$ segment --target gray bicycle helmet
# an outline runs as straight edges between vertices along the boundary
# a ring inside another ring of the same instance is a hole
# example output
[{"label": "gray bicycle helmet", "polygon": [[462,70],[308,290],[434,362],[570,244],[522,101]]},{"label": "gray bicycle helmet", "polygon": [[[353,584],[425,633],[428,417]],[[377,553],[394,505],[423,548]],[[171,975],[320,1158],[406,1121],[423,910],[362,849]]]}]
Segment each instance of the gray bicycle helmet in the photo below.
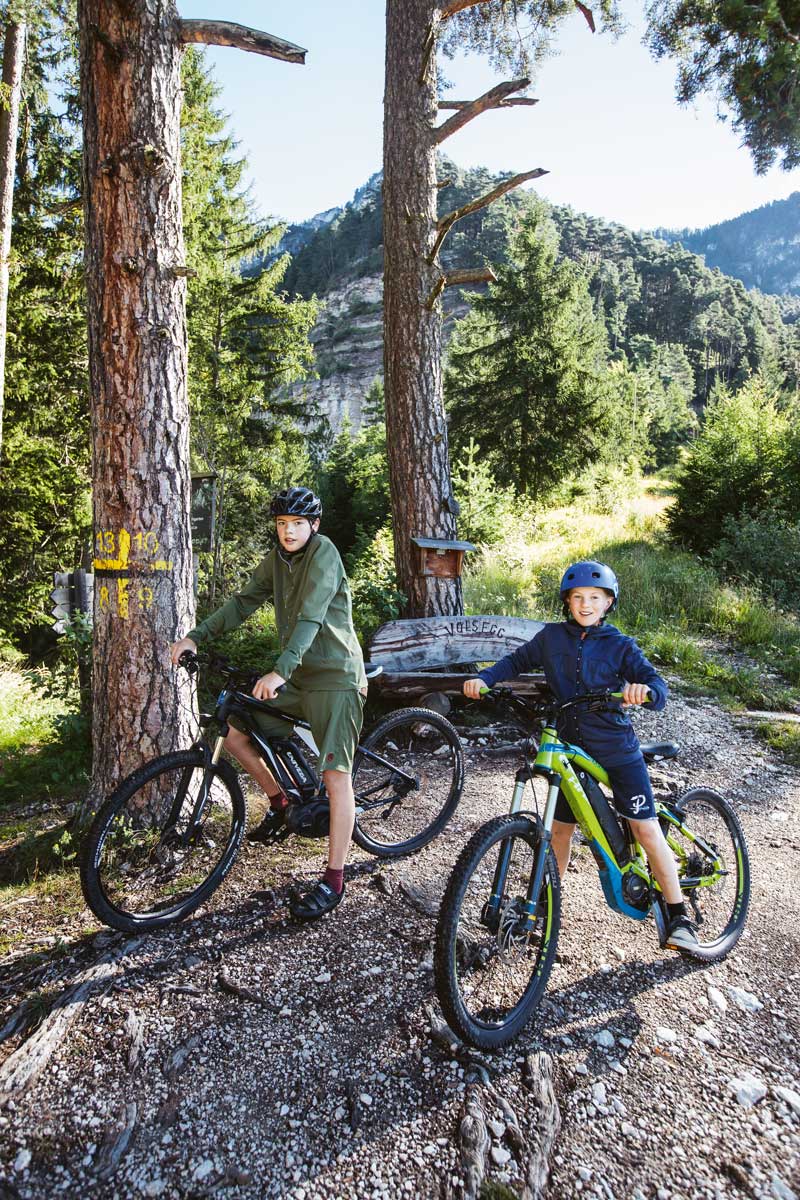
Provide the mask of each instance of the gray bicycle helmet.
[{"label": "gray bicycle helmet", "polygon": [[605,564],[591,560],[584,560],[573,564],[567,568],[561,581],[560,588],[560,599],[565,603],[570,589],[581,587],[598,587],[611,593],[613,597],[613,602],[608,611],[615,609],[619,596],[619,584],[616,576],[612,569]]},{"label": "gray bicycle helmet", "polygon": [[320,499],[309,489],[305,487],[291,487],[278,492],[272,499],[270,505],[270,512],[273,517],[286,516],[305,517],[311,522],[320,517],[322,513],[322,504]]}]

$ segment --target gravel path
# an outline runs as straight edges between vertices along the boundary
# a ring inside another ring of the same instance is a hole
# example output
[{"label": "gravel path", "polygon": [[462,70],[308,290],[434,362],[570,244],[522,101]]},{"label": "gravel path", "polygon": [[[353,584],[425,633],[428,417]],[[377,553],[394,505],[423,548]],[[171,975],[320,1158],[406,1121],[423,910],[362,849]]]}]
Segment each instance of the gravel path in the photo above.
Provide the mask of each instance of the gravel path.
[{"label": "gravel path", "polygon": [[[480,1057],[442,1039],[432,987],[432,918],[423,910],[439,896],[453,861],[474,827],[507,808],[515,760],[470,757],[466,794],[446,834],[415,858],[384,866],[356,851],[342,907],[315,927],[299,927],[286,918],[284,900],[292,878],[314,879],[322,863],[322,843],[290,843],[281,851],[246,846],[227,883],[203,913],[167,934],[126,941],[119,935],[80,936],[81,918],[73,922],[68,950],[32,967],[20,952],[0,971],[1,1025],[30,994],[26,1029],[0,1029],[0,1059],[7,1059],[29,1036],[62,1040],[30,1085],[0,1092],[0,1197],[230,1196],[300,1200],[463,1196],[465,1176],[459,1134],[467,1085],[479,1091],[491,1138],[483,1195],[497,1199],[536,1195],[524,1182],[527,1141],[535,1140],[536,1104],[525,1078],[526,1056],[538,1049],[550,1054],[561,1119],[548,1195],[668,1200],[727,1197],[800,1198],[799,929],[793,901],[800,843],[800,773],[769,759],[746,726],[704,701],[675,698],[663,714],[638,716],[642,738],[676,738],[685,753],[658,773],[670,787],[708,783],[736,801],[753,858],[753,889],[748,929],[733,956],[709,970],[658,950],[653,922],[630,923],[605,907],[587,850],[577,852],[565,880],[560,953],[543,1007],[525,1034],[503,1054]],[[37,1006],[72,987],[33,1035]]]}]

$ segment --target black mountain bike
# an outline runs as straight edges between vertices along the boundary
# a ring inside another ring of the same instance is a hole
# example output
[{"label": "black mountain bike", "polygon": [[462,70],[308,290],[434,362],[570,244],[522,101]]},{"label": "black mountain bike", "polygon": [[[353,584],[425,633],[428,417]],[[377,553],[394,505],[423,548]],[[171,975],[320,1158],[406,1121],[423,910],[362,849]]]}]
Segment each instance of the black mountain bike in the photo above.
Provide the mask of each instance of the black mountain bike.
[{"label": "black mountain bike", "polygon": [[[309,723],[283,714],[249,694],[261,672],[237,667],[214,655],[203,662],[221,674],[224,682],[212,714],[200,714],[200,736],[192,748],[155,758],[126,778],[98,810],[81,850],[81,884],[88,905],[101,922],[125,932],[154,930],[185,918],[207,900],[228,874],[241,844],[246,824],[246,804],[235,768],[221,757],[230,717],[235,715],[289,799],[285,823],[273,839],[279,842],[294,833],[314,838],[328,835],[329,807],[324,785],[311,762]],[[373,727],[357,748],[352,772],[357,809],[353,837],[361,848],[380,857],[390,858],[413,853],[426,845],[444,828],[458,804],[464,785],[464,755],[456,729],[443,717],[422,707],[394,711]],[[263,710],[286,719],[287,737],[263,737],[252,717]],[[199,671],[199,658],[187,651],[179,661],[193,676]],[[216,739],[206,732],[216,725]]]}]

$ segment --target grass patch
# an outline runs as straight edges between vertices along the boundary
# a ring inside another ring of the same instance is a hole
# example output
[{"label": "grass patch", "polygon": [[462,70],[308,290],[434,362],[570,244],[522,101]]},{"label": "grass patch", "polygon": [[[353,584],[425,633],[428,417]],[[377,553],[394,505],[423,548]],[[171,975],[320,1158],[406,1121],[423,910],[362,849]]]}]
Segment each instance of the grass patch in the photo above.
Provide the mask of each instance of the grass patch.
[{"label": "grass patch", "polygon": [[784,722],[763,721],[756,726],[756,733],[770,748],[780,753],[789,764],[800,768],[800,725]]},{"label": "grass patch", "polygon": [[[465,572],[464,592],[466,612],[497,612],[546,620],[561,620],[557,591],[562,572],[571,561],[590,557],[609,563],[621,581],[621,603],[613,622],[638,640],[652,661],[681,675],[690,688],[716,696],[725,704],[775,710],[791,707],[800,699],[800,622],[796,614],[779,611],[749,588],[726,585],[709,565],[667,543],[662,518],[670,500],[669,480],[641,480],[639,493],[612,515],[585,511],[575,505],[536,515],[533,533],[523,529],[499,546],[488,549]],[[763,674],[757,666],[736,663],[734,651],[748,656],[780,678]]]},{"label": "grass patch", "polygon": [[85,787],[88,779],[90,748],[87,726],[72,705],[59,696],[48,694],[45,677],[37,672],[3,669],[0,678],[0,806],[22,802],[28,803],[41,800],[60,801],[76,798]]}]

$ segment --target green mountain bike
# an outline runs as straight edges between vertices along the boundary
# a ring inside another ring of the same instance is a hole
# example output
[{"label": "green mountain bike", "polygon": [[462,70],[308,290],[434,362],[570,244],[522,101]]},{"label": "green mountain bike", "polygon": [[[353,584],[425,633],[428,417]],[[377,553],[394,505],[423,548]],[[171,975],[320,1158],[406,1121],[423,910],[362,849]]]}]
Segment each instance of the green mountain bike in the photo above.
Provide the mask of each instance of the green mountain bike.
[{"label": "green mountain bike", "polygon": [[[529,1021],[543,997],[555,957],[560,923],[560,880],[554,854],[549,850],[558,791],[563,793],[595,859],[605,900],[612,909],[636,921],[652,915],[663,947],[668,919],[662,895],[627,821],[617,816],[600,786],[610,784],[605,769],[583,750],[560,739],[556,728],[560,713],[581,704],[596,712],[618,707],[620,693],[590,693],[562,704],[528,700],[496,687],[490,694],[545,722],[535,757],[516,772],[510,813],[487,822],[477,831],[458,858],[445,891],[438,920],[434,960],[437,993],[447,1022],[467,1042],[484,1049],[499,1047],[514,1038]],[[719,961],[734,947],[742,933],[749,905],[750,879],[748,852],[742,828],[730,804],[715,791],[697,786],[675,800],[657,800],[657,816],[677,863],[681,886],[699,941],[691,956],[710,963]],[[522,809],[526,787],[539,775],[548,782],[544,815]],[[641,746],[646,761],[676,757],[679,748],[671,742]]]}]

